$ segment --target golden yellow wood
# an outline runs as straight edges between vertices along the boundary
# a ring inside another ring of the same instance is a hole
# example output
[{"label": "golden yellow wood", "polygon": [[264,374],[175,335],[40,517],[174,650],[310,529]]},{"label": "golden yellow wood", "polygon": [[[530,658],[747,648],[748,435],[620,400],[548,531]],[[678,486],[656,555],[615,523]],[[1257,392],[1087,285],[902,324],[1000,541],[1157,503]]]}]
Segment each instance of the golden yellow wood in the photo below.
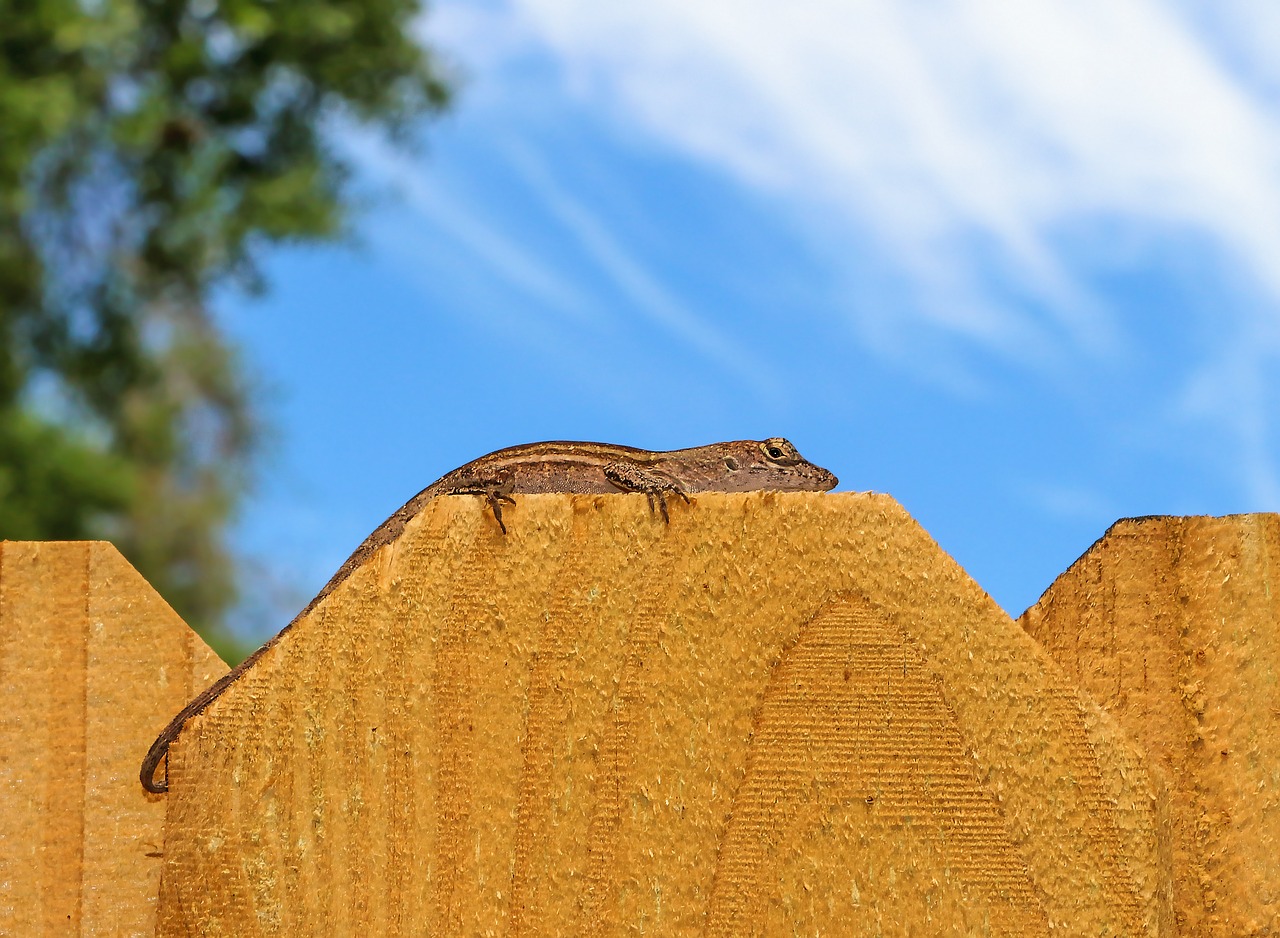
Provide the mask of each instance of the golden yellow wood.
[{"label": "golden yellow wood", "polygon": [[168,716],[198,689],[225,672],[226,666],[200,641],[110,544],[93,542],[59,543],[0,542],[0,936],[149,935],[154,932],[163,847],[165,800],[144,793],[137,779],[138,760]]},{"label": "golden yellow wood", "polygon": [[1176,913],[1181,935],[1226,938],[1280,933],[1280,514],[1260,514],[1223,517],[1149,518],[1120,521],[1058,579],[1020,621],[1092,696],[1144,746],[1150,763],[1169,786]]},{"label": "golden yellow wood", "polygon": [[335,591],[186,731],[172,749],[162,935],[991,935],[1170,935],[1171,918],[1161,796],[1133,745],[892,499],[881,495],[701,494],[663,525],[639,496],[525,495],[506,513],[507,537],[476,498],[439,497],[391,544]]}]

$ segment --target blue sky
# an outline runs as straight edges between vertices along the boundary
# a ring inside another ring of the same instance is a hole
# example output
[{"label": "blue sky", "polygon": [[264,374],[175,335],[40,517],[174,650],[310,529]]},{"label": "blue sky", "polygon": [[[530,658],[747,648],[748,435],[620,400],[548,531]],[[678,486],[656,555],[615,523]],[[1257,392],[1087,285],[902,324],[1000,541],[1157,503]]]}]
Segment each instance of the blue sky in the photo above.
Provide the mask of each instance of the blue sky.
[{"label": "blue sky", "polygon": [[456,465],[501,446],[541,439],[598,439],[663,450],[730,438],[788,435],[806,456],[838,473],[842,489],[892,493],[1009,613],[1018,614],[1113,521],[1126,515],[1280,511],[1280,4],[1234,0],[1205,3],[1123,0],[714,2],[449,1],[431,7],[421,33],[465,75],[454,112],[425,130],[423,152],[408,154],[351,129],[340,134],[369,202],[351,246],[279,251],[268,260],[269,295],[223,299],[218,314],[244,350],[278,434],[234,537],[251,568],[244,634],[259,639],[281,627],[371,529],[416,491]]}]

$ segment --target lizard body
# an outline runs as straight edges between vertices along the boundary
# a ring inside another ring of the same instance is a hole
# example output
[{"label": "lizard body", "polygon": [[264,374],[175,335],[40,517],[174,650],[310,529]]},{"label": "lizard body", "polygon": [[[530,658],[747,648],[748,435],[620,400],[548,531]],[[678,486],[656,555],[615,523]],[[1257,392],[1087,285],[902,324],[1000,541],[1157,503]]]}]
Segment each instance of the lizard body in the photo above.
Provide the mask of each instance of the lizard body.
[{"label": "lizard body", "polygon": [[443,495],[478,495],[486,499],[502,532],[507,532],[502,516],[502,504],[514,504],[513,494],[544,493],[572,493],[589,494],[637,492],[647,495],[651,508],[668,520],[667,499],[706,491],[741,492],[760,490],[828,491],[838,483],[833,473],[806,461],[786,439],[773,438],[763,441],[735,441],[673,451],[650,451],[612,444],[558,441],[519,445],[490,453],[451,471],[413,497],[369,535],[298,615],[269,641],[187,704],[155,739],[142,764],[139,778],[146,791],[160,793],[168,791],[167,778],[157,783],[154,773],[187,721],[204,710],[283,636],[380,548],[397,540],[407,524],[431,499]]}]

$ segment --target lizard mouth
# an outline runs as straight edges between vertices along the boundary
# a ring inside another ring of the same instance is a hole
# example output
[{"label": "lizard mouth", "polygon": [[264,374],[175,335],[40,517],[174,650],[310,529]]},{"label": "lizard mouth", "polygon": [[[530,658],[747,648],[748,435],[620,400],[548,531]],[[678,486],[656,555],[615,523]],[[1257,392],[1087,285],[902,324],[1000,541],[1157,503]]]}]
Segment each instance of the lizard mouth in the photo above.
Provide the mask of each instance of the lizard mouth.
[{"label": "lizard mouth", "polygon": [[838,478],[828,470],[818,466],[810,466],[788,477],[776,479],[776,487],[772,484],[764,484],[762,488],[775,488],[780,491],[812,492],[817,491],[823,492],[832,490],[838,483]]}]

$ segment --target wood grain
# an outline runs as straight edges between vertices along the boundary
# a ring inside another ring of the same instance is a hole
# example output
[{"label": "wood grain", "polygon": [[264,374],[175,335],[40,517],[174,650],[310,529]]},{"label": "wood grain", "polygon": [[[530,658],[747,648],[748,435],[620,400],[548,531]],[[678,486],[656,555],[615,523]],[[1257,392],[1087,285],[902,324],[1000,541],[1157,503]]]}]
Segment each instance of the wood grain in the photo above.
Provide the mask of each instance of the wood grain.
[{"label": "wood grain", "polygon": [[643,496],[523,495],[503,537],[476,498],[440,498],[309,615],[180,737],[173,750],[161,935],[480,934],[1171,935],[1162,787],[1148,775],[1139,750],[893,500],[882,495],[699,494],[694,505],[672,503],[670,526],[652,518]]},{"label": "wood grain", "polygon": [[1142,744],[1152,767],[1170,789],[1174,905],[1180,935],[1228,938],[1277,934],[1280,926],[1280,514],[1259,514],[1222,517],[1157,517],[1120,521],[1050,587],[1019,621],[1092,696]]},{"label": "wood grain", "polygon": [[148,935],[154,933],[164,834],[165,800],[145,794],[136,781],[137,763],[157,729],[194,693],[227,669],[109,544],[93,542],[55,543],[0,542],[0,935]]}]

